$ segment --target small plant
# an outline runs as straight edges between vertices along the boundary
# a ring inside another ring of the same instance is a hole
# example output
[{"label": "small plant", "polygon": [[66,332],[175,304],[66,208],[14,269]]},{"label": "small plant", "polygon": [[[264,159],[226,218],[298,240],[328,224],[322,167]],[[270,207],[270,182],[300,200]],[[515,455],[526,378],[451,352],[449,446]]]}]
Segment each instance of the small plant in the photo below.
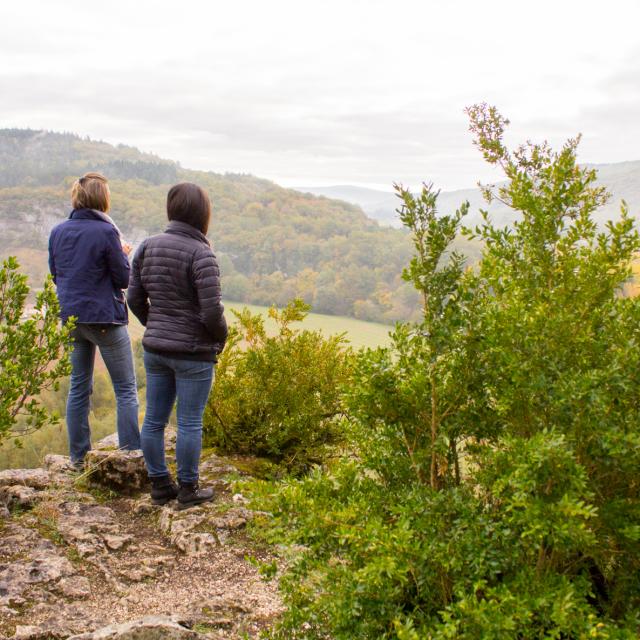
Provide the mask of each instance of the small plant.
[{"label": "small plant", "polygon": [[205,443],[222,451],[262,456],[270,459],[290,470],[301,470],[321,461],[328,446],[334,445],[342,439],[338,419],[343,412],[341,387],[349,378],[351,367],[351,353],[342,334],[325,338],[320,332],[295,329],[291,323],[303,321],[310,307],[297,298],[280,311],[275,308],[269,309],[269,317],[275,321],[277,332],[274,337],[267,334],[262,316],[252,314],[246,309],[236,315],[239,324],[231,330],[227,346],[217,366],[214,388],[205,413],[204,424]]},{"label": "small plant", "polygon": [[257,568],[259,574],[264,581],[268,582],[274,579],[278,571],[278,565],[276,560],[272,560],[268,562],[264,562],[259,560],[253,556],[245,556],[245,559],[248,563]]},{"label": "small plant", "polygon": [[60,512],[57,505],[51,502],[42,502],[35,506],[32,512],[36,517],[38,524],[38,528],[43,536],[49,539],[55,544],[59,546],[64,544],[64,539],[58,528],[58,521],[60,516]]}]

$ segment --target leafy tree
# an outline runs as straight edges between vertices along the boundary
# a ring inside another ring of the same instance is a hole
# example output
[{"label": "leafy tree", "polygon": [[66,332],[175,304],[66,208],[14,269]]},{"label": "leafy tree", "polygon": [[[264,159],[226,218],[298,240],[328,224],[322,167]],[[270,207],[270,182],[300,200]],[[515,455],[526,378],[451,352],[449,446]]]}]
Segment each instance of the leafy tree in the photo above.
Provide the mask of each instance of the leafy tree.
[{"label": "leafy tree", "polygon": [[[402,276],[421,294],[423,315],[421,323],[398,325],[392,336],[395,349],[382,348],[364,353],[357,361],[354,383],[347,392],[347,403],[358,430],[357,439],[366,464],[390,482],[418,481],[435,488],[461,480],[458,447],[459,430],[455,419],[465,402],[468,355],[465,327],[469,293],[464,288],[463,256],[447,252],[469,207],[466,202],[452,215],[437,216],[437,194],[430,185],[424,185],[420,195],[414,195],[406,188],[395,186],[403,206],[398,210],[402,221],[412,232],[415,254]],[[393,461],[389,461],[389,449],[397,453]]]},{"label": "leafy tree", "polygon": [[436,216],[437,193],[427,186],[418,197],[400,188],[402,219],[412,232],[416,254],[404,274],[423,297],[422,321],[397,327],[391,348],[365,352],[357,358],[354,377],[345,391],[353,456],[282,486],[255,485],[257,503],[274,517],[261,522],[269,539],[292,544],[280,582],[289,609],[272,635],[285,639],[462,638],[636,638],[640,629],[640,430],[640,301],[620,296],[640,241],[624,205],[619,220],[598,231],[592,217],[607,195],[595,185],[595,172],[576,164],[577,140],[569,140],[557,153],[546,144],[528,143],[510,152],[502,140],[507,121],[492,107],[477,105],[468,110],[475,141],[489,163],[500,165],[508,181],[502,188],[485,188],[486,198],[499,198],[513,208],[518,221],[511,228],[496,228],[488,218],[471,234],[484,242],[483,256],[476,270],[467,270],[450,246],[466,207],[450,216]]},{"label": "leafy tree", "polygon": [[21,435],[38,429],[48,421],[57,422],[57,416],[48,412],[38,399],[38,395],[44,390],[50,388],[57,389],[59,379],[71,372],[68,354],[69,334],[73,327],[73,322],[61,327],[59,321],[59,307],[52,281],[48,277],[42,291],[37,294],[35,305],[31,311],[25,308],[28,292],[27,277],[18,271],[19,266],[15,258],[10,257],[2,263],[0,271],[0,441],[19,425]]},{"label": "leafy tree", "polygon": [[[636,397],[640,386],[638,343],[640,339],[640,305],[637,299],[624,299],[620,294],[631,273],[631,261],[640,247],[640,238],[623,201],[620,218],[599,231],[592,215],[609,197],[603,188],[595,185],[596,171],[576,164],[578,138],[570,140],[556,153],[546,144],[527,143],[510,153],[502,140],[507,121],[494,109],[481,104],[468,110],[479,149],[490,163],[500,166],[509,180],[503,188],[485,188],[486,199],[499,198],[521,214],[513,229],[496,229],[487,221],[474,233],[487,244],[478,275],[482,311],[475,328],[483,343],[474,369],[482,379],[482,392],[477,398],[474,417],[493,432],[526,441],[547,432],[552,439],[559,432],[586,476],[592,504],[599,514],[594,523],[600,544],[578,562],[590,574],[602,607],[617,616],[640,598],[640,583],[630,575],[640,576],[640,493],[635,478],[640,459],[640,405]],[[557,561],[557,547],[544,539],[539,550],[539,563],[554,565]],[[567,481],[556,475],[549,483]]]}]

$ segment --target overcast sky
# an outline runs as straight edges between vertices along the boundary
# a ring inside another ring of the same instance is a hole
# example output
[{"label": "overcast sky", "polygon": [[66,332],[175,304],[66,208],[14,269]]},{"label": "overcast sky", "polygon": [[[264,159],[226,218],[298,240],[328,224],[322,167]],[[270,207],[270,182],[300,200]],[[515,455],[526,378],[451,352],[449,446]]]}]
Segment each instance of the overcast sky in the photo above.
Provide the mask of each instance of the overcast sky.
[{"label": "overcast sky", "polygon": [[394,180],[415,185],[426,179],[445,189],[463,188],[493,177],[472,145],[463,108],[479,100],[496,104],[511,120],[510,140],[547,139],[555,143],[582,131],[581,159],[592,163],[640,159],[640,1],[539,0],[535,2],[463,0],[216,1],[112,0],[107,2],[0,0],[0,127],[28,127],[73,132],[114,143],[127,143],[197,169],[251,173],[288,186],[351,184],[388,188]]}]

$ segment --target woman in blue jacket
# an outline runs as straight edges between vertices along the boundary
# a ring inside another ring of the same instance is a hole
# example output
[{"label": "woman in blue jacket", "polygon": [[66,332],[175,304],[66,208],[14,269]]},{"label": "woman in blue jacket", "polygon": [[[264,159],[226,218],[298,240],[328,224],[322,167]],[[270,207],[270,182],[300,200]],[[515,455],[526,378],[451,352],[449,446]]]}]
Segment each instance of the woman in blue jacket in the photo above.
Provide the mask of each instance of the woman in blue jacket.
[{"label": "woman in blue jacket", "polygon": [[131,343],[127,328],[128,316],[123,290],[128,286],[130,268],[128,258],[132,246],[123,243],[119,230],[108,214],[110,206],[110,193],[106,178],[98,173],[87,173],[73,184],[71,196],[73,210],[68,219],[53,229],[49,239],[49,267],[57,288],[63,322],[73,316],[76,320],[71,358],[72,370],[66,415],[71,460],[75,467],[81,467],[87,452],[91,449],[89,417],[96,347],[99,349],[112,381],[117,401],[117,429],[120,449],[140,450],[140,438],[138,424],[138,401]]}]

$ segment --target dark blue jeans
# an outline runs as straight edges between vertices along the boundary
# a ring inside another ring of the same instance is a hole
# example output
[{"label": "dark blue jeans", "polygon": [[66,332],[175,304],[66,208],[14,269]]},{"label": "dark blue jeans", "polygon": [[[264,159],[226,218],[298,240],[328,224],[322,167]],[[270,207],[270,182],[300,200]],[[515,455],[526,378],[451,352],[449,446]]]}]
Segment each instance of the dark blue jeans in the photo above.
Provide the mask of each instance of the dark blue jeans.
[{"label": "dark blue jeans", "polygon": [[147,407],[142,429],[142,447],[148,472],[150,477],[159,477],[169,474],[165,460],[164,431],[177,397],[177,435],[176,450],[177,476],[179,481],[187,483],[198,482],[198,471],[202,442],[202,418],[213,381],[214,371],[214,363],[179,359],[144,351],[144,359],[147,381],[146,391],[147,399]]},{"label": "dark blue jeans", "polygon": [[116,397],[117,431],[120,448],[130,450],[140,449],[140,437],[138,425],[138,400],[134,366],[130,339],[126,325],[112,325],[78,324],[74,330],[73,349],[71,356],[72,372],[66,410],[66,416],[71,462],[81,462],[91,448],[89,419],[90,399],[93,388],[93,376],[96,347],[99,348],[111,379]]}]

